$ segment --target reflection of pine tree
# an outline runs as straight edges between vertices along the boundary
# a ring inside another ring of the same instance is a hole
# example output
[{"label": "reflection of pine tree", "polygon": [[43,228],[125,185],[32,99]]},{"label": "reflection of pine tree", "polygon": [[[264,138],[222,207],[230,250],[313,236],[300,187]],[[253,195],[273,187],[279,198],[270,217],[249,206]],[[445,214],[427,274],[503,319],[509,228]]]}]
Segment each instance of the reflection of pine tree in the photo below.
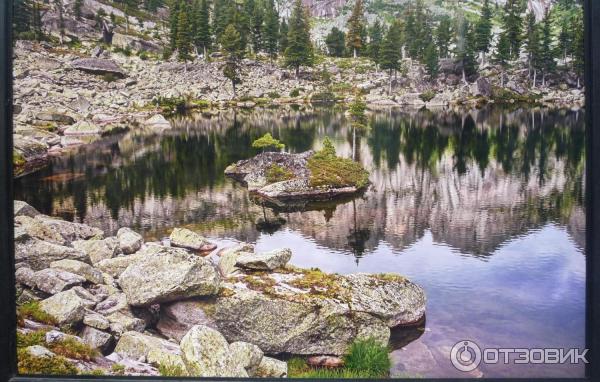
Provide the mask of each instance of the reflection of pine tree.
[{"label": "reflection of pine tree", "polygon": [[348,237],[347,235],[348,244],[352,251],[355,258],[356,263],[358,266],[359,261],[364,255],[366,248],[366,242],[369,240],[371,232],[368,228],[360,228],[357,219],[357,215],[356,200],[352,200],[353,212],[353,226],[350,230]]}]

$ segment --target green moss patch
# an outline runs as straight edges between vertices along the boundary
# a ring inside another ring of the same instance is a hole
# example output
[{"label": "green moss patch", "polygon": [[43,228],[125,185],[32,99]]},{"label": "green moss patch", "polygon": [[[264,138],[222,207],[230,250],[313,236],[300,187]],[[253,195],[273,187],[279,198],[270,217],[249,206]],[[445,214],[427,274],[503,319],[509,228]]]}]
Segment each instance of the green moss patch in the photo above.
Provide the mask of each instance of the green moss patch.
[{"label": "green moss patch", "polygon": [[42,323],[49,325],[56,325],[57,323],[56,319],[41,309],[39,301],[32,301],[17,307],[17,320],[19,324],[23,324],[24,319],[29,319],[37,322]]},{"label": "green moss patch", "polygon": [[46,357],[33,357],[26,349],[22,348],[17,350],[17,359],[18,373],[26,375],[37,374],[60,375],[69,375],[78,374],[78,369],[70,362],[62,356]]},{"label": "green moss patch", "polygon": [[315,153],[308,161],[308,167],[311,173],[310,180],[310,186],[320,188],[331,188],[354,187],[361,190],[369,184],[369,173],[365,170],[361,164],[350,159],[337,157],[333,146],[328,138],[325,138],[323,149]]},{"label": "green moss patch", "polygon": [[268,183],[274,183],[292,179],[296,176],[289,170],[276,164],[272,164],[266,172],[266,179]]}]

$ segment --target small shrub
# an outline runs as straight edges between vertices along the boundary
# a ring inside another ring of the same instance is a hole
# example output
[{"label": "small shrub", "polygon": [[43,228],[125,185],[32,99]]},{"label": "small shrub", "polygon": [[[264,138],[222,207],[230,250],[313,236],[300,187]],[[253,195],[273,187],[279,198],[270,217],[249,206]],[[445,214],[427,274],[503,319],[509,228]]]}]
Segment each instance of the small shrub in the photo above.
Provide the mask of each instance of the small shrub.
[{"label": "small shrub", "polygon": [[138,52],[138,55],[141,60],[147,60],[149,58],[148,53],[144,50],[142,50]]},{"label": "small shrub", "polygon": [[380,377],[387,376],[391,367],[391,363],[388,355],[389,351],[388,347],[379,344],[375,339],[371,338],[366,340],[361,340],[353,342],[348,353],[344,358],[345,368],[355,372],[364,372],[373,377]]},{"label": "small shrub", "polygon": [[26,162],[22,154],[19,153],[15,151],[13,151],[13,164],[15,167],[19,167],[24,166]]},{"label": "small shrub", "polygon": [[116,363],[111,366],[111,372],[115,375],[123,375],[125,371],[125,366],[121,364]]},{"label": "small shrub", "polygon": [[276,164],[272,164],[270,168],[266,171],[266,178],[268,183],[274,183],[278,182],[292,179],[296,176],[289,170],[282,167]]},{"label": "small shrub", "polygon": [[39,345],[45,346],[45,339],[46,331],[42,330],[37,331],[33,331],[27,333],[17,332],[17,348],[25,348],[30,346]]},{"label": "small shrub", "polygon": [[164,48],[162,52],[162,59],[165,60],[166,60],[170,59],[173,53],[172,49],[168,48]]},{"label": "small shrub", "polygon": [[168,364],[160,364],[158,368],[158,370],[161,376],[175,377],[186,376],[188,376],[186,372],[181,366],[170,363]]},{"label": "small shrub", "polygon": [[66,339],[49,344],[48,347],[51,351],[58,355],[63,356],[67,358],[88,361],[92,360],[96,356],[98,355],[98,351],[92,348],[88,345],[80,342],[72,338],[66,338]]},{"label": "small shrub", "polygon": [[78,374],[78,369],[70,362],[63,357],[59,356],[49,357],[33,357],[25,348],[17,349],[17,359],[18,373],[26,375],[37,374],[60,375]]},{"label": "small shrub", "polygon": [[24,319],[29,319],[37,322],[46,324],[51,325],[56,325],[57,322],[55,318],[42,310],[38,301],[32,301],[17,307],[17,318],[19,322],[23,322]]},{"label": "small shrub", "polygon": [[102,77],[105,82],[110,83],[118,80],[118,77],[113,73],[105,73]]},{"label": "small shrub", "polygon": [[262,149],[263,151],[268,148],[274,148],[280,150],[285,148],[285,144],[282,143],[278,140],[272,137],[271,133],[267,133],[261,137],[257,139],[252,143],[252,147],[258,149]]},{"label": "small shrub", "polygon": [[427,90],[419,95],[419,98],[424,102],[428,102],[432,100],[435,96],[436,95],[435,91],[431,90]]},{"label": "small shrub", "polygon": [[279,93],[275,92],[269,92],[268,95],[269,98],[274,99],[279,98],[282,96]]},{"label": "small shrub", "polygon": [[296,88],[292,90],[289,94],[289,96],[294,98],[300,96],[300,89],[298,88]]}]

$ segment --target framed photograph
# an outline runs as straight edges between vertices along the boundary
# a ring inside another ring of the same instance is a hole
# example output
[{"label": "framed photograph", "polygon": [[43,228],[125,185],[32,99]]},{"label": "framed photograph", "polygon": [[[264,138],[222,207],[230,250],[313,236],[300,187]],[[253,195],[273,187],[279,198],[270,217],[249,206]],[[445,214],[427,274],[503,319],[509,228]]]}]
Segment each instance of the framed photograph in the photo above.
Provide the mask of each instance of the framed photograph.
[{"label": "framed photograph", "polygon": [[290,378],[311,380],[470,379],[594,381],[600,379],[598,323],[599,228],[600,146],[598,115],[600,108],[600,3],[587,0],[8,0],[0,3],[0,98],[0,178],[0,310],[0,381],[109,380],[256,380]]}]

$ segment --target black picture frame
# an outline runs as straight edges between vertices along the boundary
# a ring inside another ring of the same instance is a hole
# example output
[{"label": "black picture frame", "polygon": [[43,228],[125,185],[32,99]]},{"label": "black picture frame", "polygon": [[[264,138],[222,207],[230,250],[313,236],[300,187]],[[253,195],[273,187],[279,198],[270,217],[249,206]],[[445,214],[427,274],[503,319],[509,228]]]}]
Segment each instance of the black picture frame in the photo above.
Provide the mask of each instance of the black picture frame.
[{"label": "black picture frame", "polygon": [[[0,98],[1,102],[0,115],[0,312],[0,382],[51,382],[63,380],[76,381],[93,380],[122,381],[192,380],[236,380],[231,378],[169,378],[70,376],[36,377],[17,376],[16,341],[16,314],[14,246],[12,143],[12,0],[0,0]],[[584,0],[585,39],[586,141],[586,331],[586,346],[589,350],[587,354],[586,378],[573,378],[551,379],[555,381],[600,381],[600,313],[600,260],[594,257],[600,255],[600,181],[600,0]],[[456,378],[434,380],[456,381],[469,380]],[[245,378],[240,380],[266,380],[254,378]],[[492,379],[496,381],[515,379]],[[420,379],[424,381],[435,379]]]}]

